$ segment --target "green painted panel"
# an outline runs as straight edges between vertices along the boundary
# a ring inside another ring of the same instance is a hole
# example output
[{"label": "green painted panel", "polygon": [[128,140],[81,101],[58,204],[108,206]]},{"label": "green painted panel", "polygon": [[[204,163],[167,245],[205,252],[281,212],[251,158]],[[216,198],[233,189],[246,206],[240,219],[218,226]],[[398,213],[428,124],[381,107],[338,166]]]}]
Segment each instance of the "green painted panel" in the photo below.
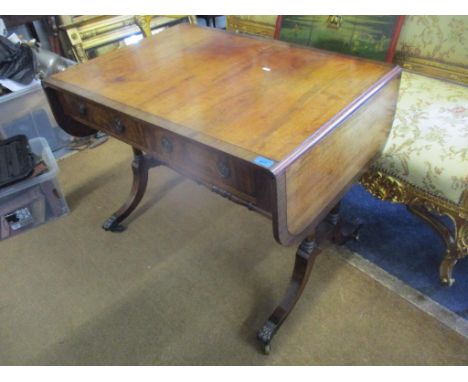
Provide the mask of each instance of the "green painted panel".
[{"label": "green painted panel", "polygon": [[280,34],[280,39],[286,41],[299,44],[377,60],[384,61],[389,48],[395,27],[397,22],[398,16],[283,16]]}]

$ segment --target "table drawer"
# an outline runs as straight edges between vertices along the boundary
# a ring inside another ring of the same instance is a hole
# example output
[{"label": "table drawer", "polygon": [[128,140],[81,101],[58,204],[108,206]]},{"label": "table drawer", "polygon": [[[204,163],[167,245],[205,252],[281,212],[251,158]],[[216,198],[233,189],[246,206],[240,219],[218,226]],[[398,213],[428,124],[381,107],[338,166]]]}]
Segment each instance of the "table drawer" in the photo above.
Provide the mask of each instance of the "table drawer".
[{"label": "table drawer", "polygon": [[190,177],[218,187],[254,204],[258,204],[257,197],[262,195],[261,182],[262,178],[261,169],[251,163],[232,156],[202,144],[192,141],[166,130],[155,128],[147,137],[147,141],[154,156],[159,160],[178,171]]},{"label": "table drawer", "polygon": [[144,128],[139,122],[123,113],[117,111],[100,105],[79,97],[73,96],[66,93],[58,92],[58,98],[63,107],[65,113],[71,117],[91,127],[104,131],[109,134],[114,136],[119,139],[131,144],[135,144],[142,148],[146,147],[145,134]]},{"label": "table drawer", "polygon": [[150,154],[169,167],[197,181],[203,182],[217,192],[227,197],[237,199],[254,208],[258,208],[269,213],[271,208],[273,182],[267,171],[249,162],[184,137],[162,128],[140,120],[116,110],[95,103],[86,99],[63,92],[58,92],[57,96],[65,114],[86,125],[103,131]]}]

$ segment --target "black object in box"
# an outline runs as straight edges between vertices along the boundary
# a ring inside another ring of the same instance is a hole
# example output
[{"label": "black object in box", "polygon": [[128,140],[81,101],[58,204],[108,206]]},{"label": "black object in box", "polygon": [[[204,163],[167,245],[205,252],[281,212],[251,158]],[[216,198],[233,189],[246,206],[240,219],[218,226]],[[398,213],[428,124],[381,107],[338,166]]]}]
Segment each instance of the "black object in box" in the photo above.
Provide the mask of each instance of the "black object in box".
[{"label": "black object in box", "polygon": [[47,166],[47,172],[34,177],[28,178],[4,188],[0,188],[0,240],[5,239],[65,214],[69,212],[68,206],[63,196],[58,182],[56,178],[58,171],[58,166],[47,142],[44,138],[34,138],[28,142],[32,152],[43,160]]},{"label": "black object in box", "polygon": [[34,168],[34,157],[32,153],[26,136],[24,135],[17,135],[5,140],[0,141],[0,188],[14,183],[30,176]]}]

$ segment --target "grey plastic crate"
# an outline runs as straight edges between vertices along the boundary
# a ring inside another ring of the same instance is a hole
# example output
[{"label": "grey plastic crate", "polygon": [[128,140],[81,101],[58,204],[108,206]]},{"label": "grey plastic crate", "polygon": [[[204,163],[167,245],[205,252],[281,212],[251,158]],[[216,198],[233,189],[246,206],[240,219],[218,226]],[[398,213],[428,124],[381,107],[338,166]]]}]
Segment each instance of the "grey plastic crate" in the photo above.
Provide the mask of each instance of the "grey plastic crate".
[{"label": "grey plastic crate", "polygon": [[30,88],[0,96],[0,136],[7,138],[19,134],[24,134],[30,139],[44,136],[53,152],[67,146],[72,137],[59,128],[54,118],[43,90],[40,84]]},{"label": "grey plastic crate", "polygon": [[58,170],[58,166],[47,142],[44,138],[35,138],[28,141],[33,153],[41,157],[47,165],[48,171],[36,177],[28,178],[7,187],[0,188],[0,240],[6,239],[68,213],[69,208],[64,197],[57,179]]}]

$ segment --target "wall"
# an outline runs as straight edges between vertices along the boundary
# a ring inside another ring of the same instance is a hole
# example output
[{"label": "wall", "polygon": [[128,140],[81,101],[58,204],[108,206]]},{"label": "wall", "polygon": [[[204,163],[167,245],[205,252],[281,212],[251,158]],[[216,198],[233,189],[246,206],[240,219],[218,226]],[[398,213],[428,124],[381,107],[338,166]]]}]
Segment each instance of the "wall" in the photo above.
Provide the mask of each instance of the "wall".
[{"label": "wall", "polygon": [[468,16],[406,16],[398,42],[395,57],[395,62],[407,68],[429,75],[445,78],[464,83],[468,83]]}]

